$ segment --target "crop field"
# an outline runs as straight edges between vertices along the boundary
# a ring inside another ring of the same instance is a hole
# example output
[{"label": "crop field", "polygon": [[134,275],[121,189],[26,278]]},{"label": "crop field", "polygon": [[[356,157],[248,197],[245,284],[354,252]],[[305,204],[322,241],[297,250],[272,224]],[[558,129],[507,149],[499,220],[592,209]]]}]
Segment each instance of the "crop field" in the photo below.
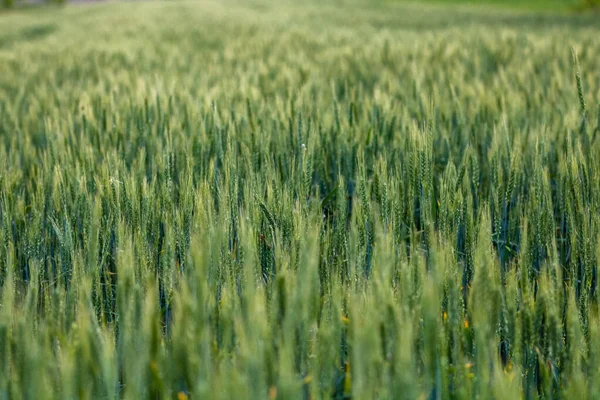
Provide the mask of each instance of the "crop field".
[{"label": "crop field", "polygon": [[286,2],[224,0],[82,4],[0,12],[0,400],[9,399],[591,399],[600,397],[600,328],[598,270],[600,255],[600,20],[595,13],[544,13],[373,0]]}]

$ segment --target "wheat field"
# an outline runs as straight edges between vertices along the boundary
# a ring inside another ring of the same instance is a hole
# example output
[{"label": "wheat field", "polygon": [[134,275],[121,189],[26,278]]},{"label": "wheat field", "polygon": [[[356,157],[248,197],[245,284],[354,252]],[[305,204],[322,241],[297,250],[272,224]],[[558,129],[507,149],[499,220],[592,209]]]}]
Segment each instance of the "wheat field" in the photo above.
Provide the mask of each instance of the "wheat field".
[{"label": "wheat field", "polygon": [[598,280],[600,249],[600,30],[597,14],[558,14],[357,0],[300,3],[226,0],[219,2],[144,2],[87,4],[0,13],[0,399],[559,399],[591,399],[600,397],[600,326]]}]

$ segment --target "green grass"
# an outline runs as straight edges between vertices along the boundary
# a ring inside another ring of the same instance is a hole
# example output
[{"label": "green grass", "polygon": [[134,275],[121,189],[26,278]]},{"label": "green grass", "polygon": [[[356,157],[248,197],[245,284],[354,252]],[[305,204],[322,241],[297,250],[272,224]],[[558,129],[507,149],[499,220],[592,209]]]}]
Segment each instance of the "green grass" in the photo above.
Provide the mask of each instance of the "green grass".
[{"label": "green grass", "polygon": [[595,15],[541,15],[509,11],[353,1],[300,3],[226,2],[155,2],[68,6],[62,9],[15,11],[0,16],[0,399],[154,399],[158,398],[347,399],[596,398],[600,392],[600,326],[597,266],[600,255],[600,110],[599,29]]},{"label": "green grass", "polygon": [[559,12],[572,11],[580,9],[584,6],[584,1],[578,0],[421,0],[417,0],[416,3],[433,3],[449,5],[491,6],[509,9],[541,11]]}]

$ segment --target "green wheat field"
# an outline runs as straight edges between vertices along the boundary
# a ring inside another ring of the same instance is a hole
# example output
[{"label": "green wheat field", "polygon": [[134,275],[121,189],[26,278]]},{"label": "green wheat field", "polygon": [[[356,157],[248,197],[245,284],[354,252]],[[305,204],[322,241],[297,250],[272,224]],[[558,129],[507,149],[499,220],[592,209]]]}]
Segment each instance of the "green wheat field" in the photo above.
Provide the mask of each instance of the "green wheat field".
[{"label": "green wheat field", "polygon": [[413,4],[387,0],[259,1],[224,0],[85,4],[11,10],[0,15],[0,399],[539,399],[592,399],[600,397],[600,326],[598,272],[600,237],[600,15],[567,11],[535,12],[482,7]]}]

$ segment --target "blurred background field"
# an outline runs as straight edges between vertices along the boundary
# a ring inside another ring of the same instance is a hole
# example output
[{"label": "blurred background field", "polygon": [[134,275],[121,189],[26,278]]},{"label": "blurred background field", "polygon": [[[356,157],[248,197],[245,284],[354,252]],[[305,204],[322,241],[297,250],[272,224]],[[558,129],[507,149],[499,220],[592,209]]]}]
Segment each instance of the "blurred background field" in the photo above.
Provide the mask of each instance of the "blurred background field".
[{"label": "blurred background field", "polygon": [[[505,8],[511,8],[524,10],[547,11],[553,12],[562,11],[582,11],[597,8],[600,4],[597,0],[375,0],[369,3],[401,3],[451,5],[490,6]],[[50,4],[61,5],[67,2],[72,3],[79,3],[100,2],[105,0],[2,0],[2,6],[6,9],[17,7],[27,7],[38,6],[44,4]]]}]

